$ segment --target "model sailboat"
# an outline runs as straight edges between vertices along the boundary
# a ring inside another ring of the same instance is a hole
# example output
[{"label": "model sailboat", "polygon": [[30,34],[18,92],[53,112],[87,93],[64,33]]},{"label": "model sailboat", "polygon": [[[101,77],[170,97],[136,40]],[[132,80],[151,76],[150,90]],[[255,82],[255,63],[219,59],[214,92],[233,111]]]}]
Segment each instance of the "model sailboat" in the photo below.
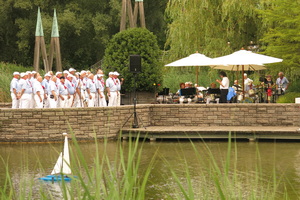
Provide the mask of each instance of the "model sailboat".
[{"label": "model sailboat", "polygon": [[64,146],[63,150],[60,154],[56,163],[53,170],[52,170],[51,174],[41,178],[39,178],[40,180],[49,181],[61,181],[62,179],[65,181],[71,181],[71,178],[67,176],[70,175],[72,173],[70,167],[70,161],[69,150],[67,133],[63,133],[63,134],[65,138],[64,142]]}]

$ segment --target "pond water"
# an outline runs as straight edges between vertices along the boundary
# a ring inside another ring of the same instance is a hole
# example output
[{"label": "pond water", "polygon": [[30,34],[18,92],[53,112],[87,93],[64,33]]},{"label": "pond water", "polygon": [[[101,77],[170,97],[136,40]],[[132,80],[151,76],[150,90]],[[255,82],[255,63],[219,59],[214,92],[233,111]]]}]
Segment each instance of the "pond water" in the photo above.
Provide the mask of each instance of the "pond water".
[{"label": "pond water", "polygon": [[[143,147],[142,156],[140,168],[145,170],[156,152],[155,162],[148,180],[146,194],[146,199],[161,199],[172,198],[172,194],[177,186],[170,169],[174,170],[182,182],[186,182],[186,172],[188,168],[190,175],[192,184],[196,194],[201,195],[203,189],[209,189],[213,183],[210,179],[213,159],[223,172],[226,165],[226,158],[228,150],[228,141],[193,141],[193,145],[188,141],[157,141],[155,142],[144,142]],[[299,195],[298,189],[300,185],[300,144],[296,142],[252,142],[241,141],[231,143],[230,152],[231,152],[230,159],[233,161],[229,163],[230,172],[232,177],[236,176],[241,181],[236,185],[243,194],[240,196],[246,195],[248,191],[242,187],[249,188],[255,185],[256,175],[259,171],[262,180],[259,184],[259,189],[270,186],[267,182],[274,181],[272,175],[276,174],[276,181],[286,183],[285,187],[288,194],[291,199],[297,199]],[[62,149],[62,144],[58,143],[56,144],[0,144],[0,155],[8,166],[14,185],[18,185],[19,175],[34,179],[50,174],[58,156],[58,152]],[[96,151],[96,145],[93,143],[78,143],[89,167],[93,167]],[[106,149],[107,153],[110,159],[114,160],[119,144],[115,141],[108,141]],[[4,164],[0,164],[0,187],[3,187],[6,174]],[[121,142],[125,153],[129,144],[128,140]],[[98,145],[100,155],[104,152],[103,146],[103,142],[99,142]],[[280,184],[277,190],[280,195],[284,190],[284,186]],[[58,199],[60,198],[60,194],[54,194]],[[53,188],[54,193],[59,191]],[[73,144],[70,144],[71,150]]]}]

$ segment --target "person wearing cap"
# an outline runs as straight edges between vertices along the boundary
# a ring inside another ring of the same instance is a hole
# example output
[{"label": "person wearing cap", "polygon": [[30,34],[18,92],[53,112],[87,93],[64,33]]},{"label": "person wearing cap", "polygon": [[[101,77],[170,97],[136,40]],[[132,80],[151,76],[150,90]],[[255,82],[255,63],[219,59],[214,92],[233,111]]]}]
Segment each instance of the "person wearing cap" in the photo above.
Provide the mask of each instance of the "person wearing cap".
[{"label": "person wearing cap", "polygon": [[121,104],[121,86],[123,83],[123,79],[124,81],[123,77],[120,82],[120,79],[118,77],[120,74],[118,72],[114,72],[114,79],[117,85],[118,90],[117,97],[117,106],[120,106]]},{"label": "person wearing cap", "polygon": [[73,75],[74,76],[76,72],[77,71],[73,68],[69,68],[69,73]]},{"label": "person wearing cap", "polygon": [[96,86],[94,80],[94,75],[89,73],[87,82],[86,86],[86,90],[88,95],[88,107],[94,107],[95,105],[95,98],[97,90],[96,91]]},{"label": "person wearing cap", "polygon": [[74,102],[76,93],[76,88],[77,86],[73,84],[73,79],[75,78],[74,76],[70,74],[67,78],[65,84],[67,87],[70,97],[68,100],[68,104],[67,107],[69,108],[74,106]]},{"label": "person wearing cap", "polygon": [[107,93],[109,99],[108,106],[117,106],[117,98],[118,88],[117,84],[114,79],[113,74],[114,74],[113,72],[109,72],[109,77],[106,81],[106,85]]},{"label": "person wearing cap", "polygon": [[35,104],[35,108],[43,108],[44,91],[44,89],[41,83],[42,83],[43,80],[41,76],[38,76],[36,80],[35,82],[34,80],[33,89]]},{"label": "person wearing cap", "polygon": [[10,84],[10,89],[12,101],[12,108],[18,108],[19,106],[18,86],[19,82],[20,74],[19,72],[14,72],[13,74],[13,78]]},{"label": "person wearing cap", "polygon": [[58,103],[58,107],[61,108],[67,108],[68,106],[68,101],[70,98],[70,94],[69,94],[67,86],[65,84],[65,78],[66,77],[62,76],[60,77],[60,81],[58,85],[59,96]]},{"label": "person wearing cap", "polygon": [[100,74],[96,75],[96,77],[97,79],[95,83],[96,84],[97,94],[97,99],[96,99],[98,103],[97,102],[97,106],[102,107],[106,107],[107,105],[107,104],[104,92],[105,88],[105,82],[103,76],[105,75],[101,74]]},{"label": "person wearing cap", "polygon": [[46,108],[49,108],[49,95],[50,97],[49,88],[49,82],[51,78],[51,75],[48,73],[47,72],[44,76],[44,79],[41,84],[42,84],[42,86],[44,90],[44,106],[42,107]]},{"label": "person wearing cap", "polygon": [[57,77],[55,76],[53,76],[49,82],[49,87],[48,94],[50,95],[49,98],[49,108],[57,108],[58,94],[59,94],[57,84],[56,86],[57,81]]},{"label": "person wearing cap", "polygon": [[244,91],[248,91],[247,88],[249,81],[250,81],[254,82],[249,78],[248,79],[247,73],[244,73]]},{"label": "person wearing cap", "polygon": [[20,108],[30,108],[32,99],[32,93],[33,93],[32,89],[32,85],[30,81],[28,79],[28,74],[26,73],[21,73],[20,86],[21,90],[20,91]]}]

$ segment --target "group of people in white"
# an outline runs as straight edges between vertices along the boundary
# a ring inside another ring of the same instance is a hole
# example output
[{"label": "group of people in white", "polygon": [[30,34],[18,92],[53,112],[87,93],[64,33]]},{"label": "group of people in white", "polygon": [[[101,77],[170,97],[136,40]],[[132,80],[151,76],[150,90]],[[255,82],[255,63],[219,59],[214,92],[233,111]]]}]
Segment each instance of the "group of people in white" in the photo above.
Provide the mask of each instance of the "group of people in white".
[{"label": "group of people in white", "polygon": [[[99,69],[96,74],[93,74],[89,71],[76,72],[75,68],[71,68],[62,72],[57,72],[54,74],[51,70],[44,75],[44,79],[38,72],[33,71],[21,72],[23,73],[15,72],[13,74],[13,78],[11,82],[10,87],[12,102],[12,108],[60,108],[83,107],[94,107],[117,106],[121,105],[121,95],[120,91],[124,79],[119,80],[118,76],[121,75],[117,72],[109,72],[109,76],[105,81],[103,71]],[[105,89],[108,99],[108,104],[105,93]]]}]

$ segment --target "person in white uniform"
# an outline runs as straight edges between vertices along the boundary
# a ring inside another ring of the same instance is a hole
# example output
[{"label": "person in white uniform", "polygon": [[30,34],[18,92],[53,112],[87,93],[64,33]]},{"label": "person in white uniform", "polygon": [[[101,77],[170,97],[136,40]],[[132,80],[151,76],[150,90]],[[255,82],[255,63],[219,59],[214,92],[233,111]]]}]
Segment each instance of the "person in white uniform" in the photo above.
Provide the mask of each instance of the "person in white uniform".
[{"label": "person in white uniform", "polygon": [[41,83],[42,83],[42,79],[43,80],[41,76],[38,76],[36,81],[34,81],[33,88],[34,97],[35,103],[35,108],[43,108],[44,91],[44,89]]},{"label": "person in white uniform", "polygon": [[88,107],[94,107],[95,103],[95,99],[96,93],[97,92],[96,87],[94,81],[94,75],[89,73],[88,78],[86,85],[86,89],[88,96]]},{"label": "person in white uniform", "polygon": [[10,84],[10,89],[12,101],[12,108],[19,108],[19,104],[18,87],[19,82],[20,74],[19,72],[14,72],[13,74],[13,78]]},{"label": "person in white uniform", "polygon": [[60,81],[58,85],[59,96],[58,103],[58,107],[61,108],[67,108],[68,104],[68,99],[70,99],[70,97],[67,86],[65,84],[65,78],[66,77],[62,76],[60,77]]},{"label": "person in white uniform", "polygon": [[44,79],[41,84],[42,84],[42,86],[44,90],[44,105],[43,107],[45,108],[49,108],[49,99],[50,93],[48,93],[49,91],[49,83],[51,76],[49,73],[47,73],[44,75]]},{"label": "person in white uniform", "polygon": [[74,106],[74,102],[76,94],[76,86],[77,88],[76,81],[74,85],[73,79],[75,79],[75,77],[74,76],[70,74],[67,78],[68,80],[65,84],[67,87],[68,91],[70,95],[70,97],[68,101],[68,105],[67,107],[69,108]]},{"label": "person in white uniform", "polygon": [[21,73],[20,88],[21,86],[20,99],[20,108],[30,108],[32,99],[32,87],[31,82],[29,82],[28,78],[28,74],[26,73]]},{"label": "person in white uniform", "polygon": [[107,93],[109,100],[108,106],[117,106],[117,96],[118,90],[117,85],[113,77],[113,72],[111,72],[109,73],[109,77],[106,81],[106,85]]},{"label": "person in white uniform", "polygon": [[56,76],[53,76],[51,80],[49,82],[49,89],[48,94],[50,94],[49,103],[49,107],[52,108],[57,108],[58,94],[59,94],[57,84],[56,86],[57,78]]},{"label": "person in white uniform", "polygon": [[96,87],[98,95],[97,94],[98,98],[98,102],[99,102],[98,106],[101,107],[106,107],[107,105],[107,104],[104,92],[105,88],[105,82],[103,76],[105,75],[101,74],[96,75],[97,77],[96,83]]},{"label": "person in white uniform", "polygon": [[121,79],[122,81],[119,81],[121,80],[117,77],[120,75],[118,72],[114,72],[114,79],[117,85],[118,92],[117,95],[117,106],[120,106],[121,104],[121,85],[123,84],[123,79]]}]

